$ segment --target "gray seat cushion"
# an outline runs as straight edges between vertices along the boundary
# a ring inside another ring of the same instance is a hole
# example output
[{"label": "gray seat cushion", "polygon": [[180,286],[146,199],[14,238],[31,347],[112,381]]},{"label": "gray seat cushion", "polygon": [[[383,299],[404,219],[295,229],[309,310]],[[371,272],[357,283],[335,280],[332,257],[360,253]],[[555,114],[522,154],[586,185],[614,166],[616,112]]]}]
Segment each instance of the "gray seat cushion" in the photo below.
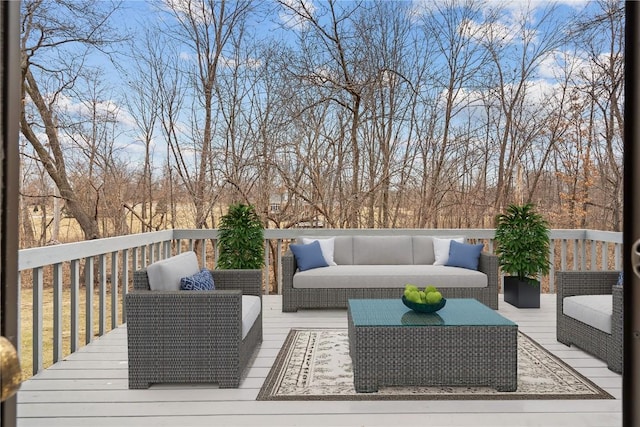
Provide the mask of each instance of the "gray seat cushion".
[{"label": "gray seat cushion", "polygon": [[449,288],[456,287],[473,287],[480,288],[488,286],[487,275],[481,272],[456,267],[425,265],[339,265],[298,272],[293,276],[293,288],[378,288],[401,287],[408,283],[423,287],[430,285]]},{"label": "gray seat cushion", "polygon": [[261,310],[261,301],[260,297],[252,295],[242,295],[242,340],[246,337],[251,328],[260,314]]},{"label": "gray seat cushion", "polygon": [[611,335],[612,301],[612,295],[581,295],[579,296],[564,297],[563,302],[563,314],[600,330]]}]

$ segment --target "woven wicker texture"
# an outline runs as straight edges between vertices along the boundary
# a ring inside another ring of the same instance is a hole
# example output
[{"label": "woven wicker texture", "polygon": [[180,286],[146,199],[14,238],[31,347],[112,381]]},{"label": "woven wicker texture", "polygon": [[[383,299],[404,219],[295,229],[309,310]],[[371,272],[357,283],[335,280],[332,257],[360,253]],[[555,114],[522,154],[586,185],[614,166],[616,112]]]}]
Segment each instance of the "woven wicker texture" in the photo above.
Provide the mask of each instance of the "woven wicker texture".
[{"label": "woven wicker texture", "polygon": [[[620,272],[614,271],[559,271],[557,275],[557,340],[567,345],[574,345],[606,362],[610,370],[621,374],[623,365],[623,287],[616,284]],[[570,296],[583,295],[603,295],[605,294],[612,295],[612,330],[611,335],[563,314],[563,299]]]},{"label": "woven wicker texture", "polygon": [[[403,293],[404,288],[329,288],[299,289],[293,287],[293,276],[297,269],[295,258],[289,249],[282,258],[282,295],[283,301],[282,312],[294,312],[299,309],[318,308],[347,308],[347,299],[380,298],[400,298]],[[454,288],[438,287],[444,298],[474,298],[491,308],[498,310],[498,287],[499,277],[497,256],[482,252],[480,256],[478,270],[486,274],[488,281],[488,286],[484,288]]]},{"label": "woven wicker texture", "polygon": [[[398,323],[394,326],[380,322],[382,326],[359,326],[349,305],[348,318],[349,345],[353,364],[354,384],[356,392],[376,392],[378,387],[408,385],[489,386],[500,391],[514,391],[517,387],[517,325],[509,321],[487,321],[481,310],[489,310],[476,301],[464,300],[474,304],[463,304],[456,308],[456,299],[451,299],[447,304],[452,316],[456,317],[453,311],[459,310],[459,315],[469,320],[468,325],[412,325]],[[473,315],[474,308],[480,311],[478,316]],[[359,307],[368,301],[359,300]],[[480,319],[477,323],[473,323],[474,318]],[[374,303],[378,309],[380,303]]]},{"label": "woven wicker texture", "polygon": [[154,383],[218,383],[220,387],[238,387],[243,373],[257,346],[262,340],[262,312],[257,318],[246,337],[242,340],[242,294],[261,296],[262,270],[212,270],[216,291],[150,291],[145,270],[134,271],[134,291],[125,295],[125,307],[127,320],[129,388],[147,388]]}]

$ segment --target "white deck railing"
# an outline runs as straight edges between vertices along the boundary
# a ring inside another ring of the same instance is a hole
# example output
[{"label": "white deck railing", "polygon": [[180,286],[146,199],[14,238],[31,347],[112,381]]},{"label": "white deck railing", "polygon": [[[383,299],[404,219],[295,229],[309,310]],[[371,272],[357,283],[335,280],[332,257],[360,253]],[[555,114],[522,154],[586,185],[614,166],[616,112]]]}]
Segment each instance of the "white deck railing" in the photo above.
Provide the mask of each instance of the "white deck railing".
[{"label": "white deck railing", "polygon": [[[180,229],[146,233],[28,249],[19,251],[19,269],[26,287],[28,280],[33,286],[33,328],[32,341],[33,375],[43,370],[43,333],[45,308],[51,305],[53,330],[53,363],[63,359],[63,336],[68,336],[71,354],[80,348],[80,316],[84,313],[85,344],[126,322],[121,296],[126,294],[130,285],[131,272],[156,261],[186,250],[197,249],[203,266],[215,267],[217,230],[184,230]],[[594,270],[621,269],[622,233],[588,230],[551,230],[550,261],[552,268],[545,280],[553,293],[556,268],[574,270]],[[265,233],[265,293],[269,293],[271,283],[275,283],[274,288],[281,292],[281,256],[288,242],[300,236],[371,235],[420,235],[441,236],[464,235],[471,242],[484,242],[489,253],[494,251],[494,229],[267,229]],[[52,301],[44,301],[44,288],[52,287]],[[69,291],[69,309],[63,310],[63,295]],[[30,281],[23,276],[31,272]],[[82,283],[85,287],[83,296],[80,289]],[[68,330],[63,330],[63,325],[69,323]],[[80,302],[84,295],[84,305]]]}]

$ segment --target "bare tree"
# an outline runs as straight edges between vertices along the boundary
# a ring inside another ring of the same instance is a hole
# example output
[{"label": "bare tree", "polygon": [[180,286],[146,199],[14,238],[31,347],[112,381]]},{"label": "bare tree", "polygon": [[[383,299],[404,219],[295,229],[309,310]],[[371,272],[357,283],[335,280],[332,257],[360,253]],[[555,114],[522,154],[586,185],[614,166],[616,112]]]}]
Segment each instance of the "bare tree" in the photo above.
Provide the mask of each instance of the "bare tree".
[{"label": "bare tree", "polygon": [[[274,3],[245,0],[166,0],[153,11],[161,24],[146,27],[143,36],[131,38],[129,59],[118,63],[126,94],[116,92],[92,60],[127,35],[115,35],[108,23],[121,4],[90,0],[26,0],[23,5],[22,61],[24,105],[21,120],[25,160],[30,155],[46,175],[39,186],[26,176],[24,195],[47,199],[37,214],[24,203],[23,216],[36,220],[23,225],[34,241],[50,234],[51,199],[64,202],[64,213],[76,218],[86,238],[129,231],[140,223],[144,231],[177,226],[214,227],[227,202],[255,203],[267,227],[491,227],[494,214],[513,200],[535,201],[562,225],[621,229],[622,181],[623,3],[612,0],[593,2],[575,24],[556,4],[533,2],[506,6],[472,0],[419,2],[281,0]],[[263,11],[281,26],[265,26]],[[133,125],[124,134],[121,125],[123,116]],[[140,166],[131,163],[133,151],[140,154]],[[42,216],[44,229],[36,230]],[[118,101],[125,100],[126,113]]]},{"label": "bare tree", "polygon": [[[191,124],[192,129],[191,144],[179,143],[171,147],[180,168],[180,174],[191,197],[195,210],[195,228],[201,228],[207,225],[207,218],[211,212],[216,195],[213,186],[215,182],[213,178],[215,165],[217,160],[213,145],[218,108],[216,96],[216,86],[234,35],[252,11],[253,3],[247,0],[230,2],[225,0],[189,0],[183,1],[171,0],[166,3],[177,25],[169,29],[172,36],[193,55],[192,67],[184,70],[194,90]],[[195,149],[194,167],[187,161],[185,149],[190,148]]]},{"label": "bare tree", "polygon": [[98,71],[79,76],[70,91],[76,102],[69,107],[59,107],[58,116],[61,134],[65,143],[63,147],[68,160],[67,167],[72,184],[76,190],[80,190],[78,198],[87,211],[92,212],[93,218],[99,223],[102,235],[127,234],[128,230],[124,216],[125,212],[122,201],[129,199],[129,173],[125,172],[128,162],[119,154],[129,147],[118,142],[122,134],[119,122],[120,106],[114,101],[113,90],[106,82],[102,73]]},{"label": "bare tree", "polygon": [[460,4],[451,1],[435,4],[433,8],[422,20],[424,39],[430,41],[435,47],[435,52],[430,53],[432,66],[427,83],[433,97],[433,108],[435,127],[430,127],[423,142],[422,160],[423,164],[421,191],[422,195],[419,226],[424,227],[430,219],[431,225],[437,226],[438,212],[444,199],[447,188],[451,189],[451,184],[446,182],[452,175],[449,169],[452,165],[451,159],[455,154],[454,139],[456,118],[464,114],[469,114],[470,108],[475,101],[474,89],[480,72],[486,65],[488,59],[486,54],[475,41],[482,35],[482,28],[475,24],[483,14],[482,4],[472,1],[466,1]]},{"label": "bare tree", "polygon": [[[347,145],[342,153],[350,155],[350,165],[344,164],[345,157],[339,157],[338,171],[346,171],[345,177],[350,190],[341,192],[340,197],[345,203],[342,210],[346,219],[346,225],[355,228],[360,225],[360,210],[364,203],[361,185],[361,149],[359,134],[363,111],[363,89],[375,79],[375,71],[363,65],[364,55],[361,42],[356,35],[353,24],[354,16],[362,6],[361,2],[343,3],[332,0],[322,4],[318,10],[311,9],[310,3],[301,0],[296,2],[279,2],[303,28],[300,34],[302,47],[298,61],[291,64],[290,72],[295,79],[317,89],[321,96],[316,102],[321,103],[329,103],[342,110],[335,117],[341,125],[337,138],[346,138]],[[343,143],[336,140],[337,144]]]},{"label": "bare tree", "polygon": [[74,85],[78,77],[86,68],[85,60],[92,49],[103,49],[118,39],[108,24],[109,17],[120,6],[116,3],[96,1],[69,1],[51,2],[40,0],[27,0],[21,4],[22,20],[21,51],[23,107],[21,118],[21,133],[32,146],[36,154],[59,190],[68,210],[78,222],[83,231],[85,239],[92,239],[101,236],[96,216],[80,201],[80,195],[73,186],[67,171],[67,159],[61,138],[58,117],[59,102]]},{"label": "bare tree", "polygon": [[418,94],[414,83],[426,66],[425,58],[412,53],[417,46],[416,33],[411,31],[410,3],[374,3],[371,7],[360,9],[354,23],[357,36],[361,41],[364,54],[361,67],[369,70],[366,74],[370,80],[362,92],[365,105],[360,134],[364,157],[369,161],[362,172],[368,183],[364,190],[368,196],[366,227],[389,227],[395,220],[407,178],[411,173],[413,152],[410,142],[414,134],[411,122]]},{"label": "bare tree", "polygon": [[163,225],[164,216],[160,214],[161,222],[154,221],[154,209],[156,198],[154,191],[154,164],[156,135],[160,133],[158,130],[163,108],[162,98],[169,96],[162,91],[166,88],[162,83],[163,79],[167,79],[171,73],[165,56],[168,49],[157,28],[148,28],[144,32],[139,42],[131,44],[131,55],[134,66],[122,67],[121,72],[126,76],[127,86],[131,89],[125,93],[125,102],[129,113],[135,124],[135,130],[134,143],[142,144],[144,151],[143,167],[138,182],[138,190],[135,203],[124,205],[133,215],[138,216],[136,208],[138,200],[140,201],[140,211],[139,218],[142,231],[150,231],[159,229]]},{"label": "bare tree", "polygon": [[624,83],[624,6],[622,2],[611,0],[602,0],[597,2],[598,9],[595,16],[586,18],[578,27],[578,34],[581,38],[589,63],[589,68],[585,69],[582,76],[583,83],[582,89],[592,103],[585,104],[594,106],[596,119],[602,125],[591,127],[593,132],[590,136],[594,142],[594,159],[597,163],[600,190],[603,197],[598,200],[602,213],[601,217],[609,218],[613,230],[620,231],[622,227],[623,178],[622,153],[624,122],[621,105],[623,97]]},{"label": "bare tree", "polygon": [[[512,192],[515,173],[524,153],[532,147],[528,143],[539,125],[534,103],[531,102],[531,81],[536,75],[539,65],[563,43],[566,34],[560,30],[564,22],[559,22],[555,17],[556,5],[550,4],[540,9],[533,9],[529,3],[522,3],[522,9],[509,29],[496,20],[485,23],[481,35],[477,40],[487,51],[491,58],[492,64],[482,76],[483,82],[486,86],[487,101],[493,117],[492,122],[493,129],[486,130],[494,135],[493,143],[497,148],[496,159],[494,212],[500,212],[506,204],[510,202],[509,196]],[[533,19],[534,11],[537,16]]]}]

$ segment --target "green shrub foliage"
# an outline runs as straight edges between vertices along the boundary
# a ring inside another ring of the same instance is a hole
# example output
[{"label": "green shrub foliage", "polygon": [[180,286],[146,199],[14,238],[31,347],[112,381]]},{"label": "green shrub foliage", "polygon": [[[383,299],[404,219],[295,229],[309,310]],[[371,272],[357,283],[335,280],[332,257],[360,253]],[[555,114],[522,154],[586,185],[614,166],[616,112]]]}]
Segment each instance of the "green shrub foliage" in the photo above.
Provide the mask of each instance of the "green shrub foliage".
[{"label": "green shrub foliage", "polygon": [[535,210],[532,203],[521,205],[512,204],[508,207],[505,213],[498,215],[497,219],[495,239],[497,244],[496,253],[499,258],[499,264],[505,274],[513,276],[518,276],[520,280],[536,281],[538,274],[548,274],[550,268],[549,257],[549,223]]},{"label": "green shrub foliage", "polygon": [[231,204],[227,213],[221,219],[219,227],[218,242],[219,256],[216,268],[223,269],[261,269],[264,263],[264,239],[263,226],[253,206],[241,204]]}]

